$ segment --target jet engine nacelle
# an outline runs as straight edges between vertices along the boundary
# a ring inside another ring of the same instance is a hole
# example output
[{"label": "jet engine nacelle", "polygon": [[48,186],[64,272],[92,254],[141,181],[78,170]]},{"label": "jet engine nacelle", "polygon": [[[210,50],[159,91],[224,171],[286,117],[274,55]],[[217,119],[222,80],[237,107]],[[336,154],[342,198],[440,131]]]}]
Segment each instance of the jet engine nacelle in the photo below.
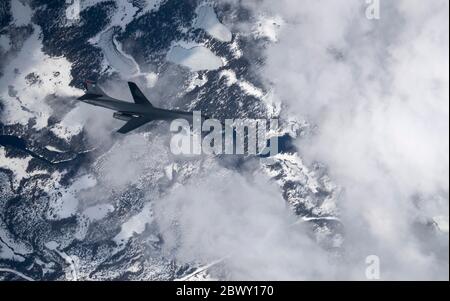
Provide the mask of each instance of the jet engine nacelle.
[{"label": "jet engine nacelle", "polygon": [[127,122],[133,118],[133,115],[119,112],[116,112],[113,114],[113,118],[124,121],[128,121]]}]

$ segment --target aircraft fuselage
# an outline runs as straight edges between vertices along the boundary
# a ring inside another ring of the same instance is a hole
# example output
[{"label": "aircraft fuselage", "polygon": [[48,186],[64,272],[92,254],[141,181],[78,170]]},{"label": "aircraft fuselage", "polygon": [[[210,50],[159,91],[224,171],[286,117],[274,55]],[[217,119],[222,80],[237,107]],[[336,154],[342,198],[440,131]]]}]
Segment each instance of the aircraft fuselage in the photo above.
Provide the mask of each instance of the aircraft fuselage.
[{"label": "aircraft fuselage", "polygon": [[89,99],[81,101],[89,104],[105,108],[128,115],[139,116],[147,117],[153,120],[164,120],[169,121],[181,118],[184,119],[192,120],[192,112],[187,112],[175,110],[170,110],[152,107],[145,105],[137,104],[113,99],[109,100],[94,100]]},{"label": "aircraft fuselage", "polygon": [[[190,122],[193,122],[193,113],[175,110],[162,109],[154,107],[141,91],[139,89],[135,83],[129,82],[128,83],[134,102],[134,103],[123,101],[108,96],[95,82],[85,81],[86,94],[77,99],[83,102],[115,111],[112,117],[128,122],[117,132],[124,134],[134,130],[147,123],[156,120],[162,120],[171,121],[177,119],[184,119]],[[206,115],[201,117],[207,119]]]}]

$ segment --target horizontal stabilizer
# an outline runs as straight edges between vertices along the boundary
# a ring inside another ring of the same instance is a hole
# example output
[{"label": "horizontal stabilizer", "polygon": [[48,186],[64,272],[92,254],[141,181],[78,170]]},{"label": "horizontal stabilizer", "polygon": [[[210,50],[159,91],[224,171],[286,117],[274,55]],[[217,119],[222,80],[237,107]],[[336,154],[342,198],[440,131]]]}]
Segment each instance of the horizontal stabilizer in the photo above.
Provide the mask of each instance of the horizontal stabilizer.
[{"label": "horizontal stabilizer", "polygon": [[150,106],[152,106],[152,104],[150,102],[141,91],[136,84],[132,82],[128,82],[129,88],[135,103],[138,104]]},{"label": "horizontal stabilizer", "polygon": [[151,121],[153,120],[147,117],[133,117],[121,128],[117,131],[118,133],[125,134],[134,130],[138,128]]}]

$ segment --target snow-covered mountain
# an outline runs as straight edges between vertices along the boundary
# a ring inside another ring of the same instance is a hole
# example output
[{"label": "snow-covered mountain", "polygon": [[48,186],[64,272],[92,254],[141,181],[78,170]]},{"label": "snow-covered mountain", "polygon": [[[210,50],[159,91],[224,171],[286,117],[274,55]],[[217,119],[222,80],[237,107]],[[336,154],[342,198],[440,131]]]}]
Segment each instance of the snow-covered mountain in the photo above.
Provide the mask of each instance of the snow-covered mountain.
[{"label": "snow-covered mountain", "polygon": [[[227,265],[224,260],[209,261],[199,256],[184,263],[166,250],[164,232],[155,220],[153,207],[156,199],[164,199],[177,185],[185,185],[207,171],[229,169],[235,172],[258,173],[277,184],[280,196],[287,202],[299,221],[314,224],[314,231],[335,235],[336,211],[335,205],[336,189],[321,171],[309,169],[292,149],[273,158],[270,163],[253,162],[250,167],[243,167],[235,162],[223,162],[217,158],[196,158],[185,160],[170,155],[164,125],[150,125],[138,133],[123,138],[111,133],[117,124],[106,112],[83,106],[74,99],[82,93],[80,83],[86,78],[97,80],[121,96],[120,81],[132,80],[138,82],[156,105],[171,108],[199,109],[218,118],[277,117],[280,111],[252,67],[263,59],[256,49],[271,41],[260,32],[245,36],[232,26],[241,18],[251,18],[242,7],[199,1],[82,1],[80,8],[59,1],[49,5],[43,1],[2,1],[1,46],[2,58],[1,63],[2,144],[1,153],[0,268],[15,270],[36,279],[170,279],[197,277],[199,267],[207,278],[212,267],[220,266],[214,277],[227,279]],[[284,140],[294,138],[302,129],[285,121]],[[76,8],[80,13],[79,21],[68,18],[67,11]],[[0,273],[5,280],[21,277],[13,273]]]},{"label": "snow-covered mountain", "polygon": [[[312,131],[308,122],[292,119],[257,71],[265,61],[264,50],[267,45],[277,42],[277,31],[283,20],[277,17],[257,15],[233,1],[169,0],[99,0],[73,1],[9,0],[0,2],[0,251],[0,279],[9,280],[23,278],[54,280],[183,280],[257,278],[243,262],[247,251],[252,252],[256,261],[266,257],[256,254],[261,250],[272,252],[277,259],[268,259],[267,265],[280,267],[300,257],[306,248],[333,258],[340,257],[345,231],[339,219],[338,201],[341,191],[328,176],[326,167],[319,163],[307,165],[291,141]],[[111,95],[129,99],[125,81],[136,81],[155,105],[165,108],[196,109],[216,118],[280,118],[280,153],[266,160],[249,157],[227,158],[206,156],[186,158],[173,156],[169,150],[168,126],[164,123],[151,123],[127,137],[114,133],[121,123],[113,119],[110,112],[77,102],[76,98],[83,93],[80,86],[85,79],[97,80]],[[282,279],[293,273],[278,277],[275,272],[266,278]],[[290,254],[293,259],[277,261]],[[244,22],[255,27],[242,28]],[[285,249],[278,253],[277,244]]]}]

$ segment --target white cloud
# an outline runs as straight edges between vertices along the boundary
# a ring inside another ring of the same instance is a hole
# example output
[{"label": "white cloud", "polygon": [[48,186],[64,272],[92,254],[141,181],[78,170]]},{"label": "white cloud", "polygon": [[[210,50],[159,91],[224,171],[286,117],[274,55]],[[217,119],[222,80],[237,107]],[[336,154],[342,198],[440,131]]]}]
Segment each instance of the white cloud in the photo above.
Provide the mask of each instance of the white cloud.
[{"label": "white cloud", "polygon": [[252,9],[257,14],[272,14],[283,18],[285,22],[278,35],[278,42],[269,46],[266,53],[267,61],[263,75],[292,113],[317,125],[317,132],[298,143],[302,154],[311,161],[316,160],[327,164],[333,180],[342,186],[345,192],[341,201],[342,219],[346,228],[346,257],[351,264],[348,268],[351,277],[361,278],[365,275],[353,269],[358,261],[364,262],[364,257],[373,253],[380,256],[384,279],[423,279],[448,278],[448,234],[430,231],[426,242],[420,234],[427,227],[418,225],[438,216],[448,216],[449,174],[449,138],[448,1],[381,1],[381,20],[368,20],[365,16],[365,1],[308,1],[281,0],[276,2],[264,1]]},{"label": "white cloud", "polygon": [[328,254],[323,250],[308,236],[302,224],[296,224],[296,218],[292,212],[285,204],[277,187],[269,183],[261,173],[256,174],[253,182],[242,175],[232,171],[213,166],[206,169],[202,175],[198,175],[186,185],[175,188],[166,198],[156,201],[154,208],[154,217],[162,232],[166,252],[174,255],[180,263],[199,262],[210,263],[223,258],[226,277],[232,280],[303,280],[332,278],[336,267],[327,260]]}]

